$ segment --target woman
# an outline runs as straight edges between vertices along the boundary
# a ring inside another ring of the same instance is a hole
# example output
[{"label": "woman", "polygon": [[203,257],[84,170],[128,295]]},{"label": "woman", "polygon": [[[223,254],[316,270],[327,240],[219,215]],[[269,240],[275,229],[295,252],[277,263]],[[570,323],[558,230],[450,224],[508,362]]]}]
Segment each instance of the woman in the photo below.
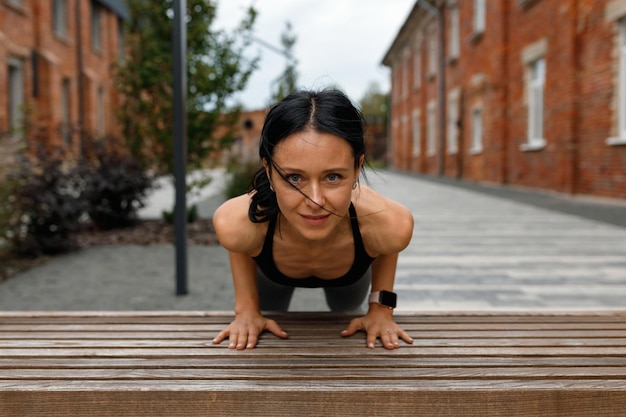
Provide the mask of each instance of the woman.
[{"label": "woman", "polygon": [[392,317],[395,300],[393,289],[398,253],[407,246],[412,236],[413,218],[407,208],[386,198],[358,181],[365,155],[364,122],[361,114],[344,94],[336,90],[326,90],[319,92],[303,91],[289,96],[271,108],[266,118],[261,134],[260,155],[263,165],[253,178],[249,193],[226,201],[216,212],[213,220],[219,241],[229,252],[235,295],[235,320],[216,336],[213,342],[219,344],[228,337],[230,349],[255,348],[261,332],[268,331],[281,338],[288,336],[276,322],[263,316],[261,311],[286,311],[295,287],[323,287],[329,307],[334,311],[356,310],[363,302],[371,285],[370,305],[365,316],[354,319],[341,334],[348,337],[360,330],[366,331],[366,346],[373,348],[378,337],[386,349],[399,348],[399,339],[412,344],[412,338],[394,322]]}]

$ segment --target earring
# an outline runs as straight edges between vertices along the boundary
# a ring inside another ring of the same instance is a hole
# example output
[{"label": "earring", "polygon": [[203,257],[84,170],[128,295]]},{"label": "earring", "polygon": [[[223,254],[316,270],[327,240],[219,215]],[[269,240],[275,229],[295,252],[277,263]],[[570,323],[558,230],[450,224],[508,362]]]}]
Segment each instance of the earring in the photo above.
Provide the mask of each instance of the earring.
[{"label": "earring", "polygon": [[272,192],[275,192],[272,184],[270,183],[269,187]]},{"label": "earring", "polygon": [[359,182],[355,181],[352,186],[352,188],[353,190],[357,188],[358,184],[358,183]]}]

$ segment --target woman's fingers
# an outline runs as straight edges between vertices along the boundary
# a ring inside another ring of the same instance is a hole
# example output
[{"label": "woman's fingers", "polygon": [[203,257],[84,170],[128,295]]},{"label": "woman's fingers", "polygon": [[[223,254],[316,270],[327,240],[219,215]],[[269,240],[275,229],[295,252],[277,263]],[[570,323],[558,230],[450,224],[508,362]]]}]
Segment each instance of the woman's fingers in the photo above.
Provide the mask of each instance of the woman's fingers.
[{"label": "woman's fingers", "polygon": [[229,341],[228,348],[238,350],[251,349],[256,347],[261,333],[266,330],[281,338],[287,338],[288,336],[274,320],[263,320],[265,321],[252,323],[232,323],[225,329],[220,332],[213,340],[213,344],[219,344],[228,337]]}]

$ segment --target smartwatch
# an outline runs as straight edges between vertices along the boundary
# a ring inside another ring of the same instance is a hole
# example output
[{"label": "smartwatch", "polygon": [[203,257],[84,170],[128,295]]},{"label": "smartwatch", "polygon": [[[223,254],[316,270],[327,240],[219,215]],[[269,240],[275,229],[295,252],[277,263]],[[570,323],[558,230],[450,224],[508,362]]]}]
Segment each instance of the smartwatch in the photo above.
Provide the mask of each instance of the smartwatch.
[{"label": "smartwatch", "polygon": [[389,291],[382,290],[380,291],[375,291],[370,294],[369,299],[369,303],[377,303],[387,307],[391,309],[395,308],[397,304],[397,294]]}]

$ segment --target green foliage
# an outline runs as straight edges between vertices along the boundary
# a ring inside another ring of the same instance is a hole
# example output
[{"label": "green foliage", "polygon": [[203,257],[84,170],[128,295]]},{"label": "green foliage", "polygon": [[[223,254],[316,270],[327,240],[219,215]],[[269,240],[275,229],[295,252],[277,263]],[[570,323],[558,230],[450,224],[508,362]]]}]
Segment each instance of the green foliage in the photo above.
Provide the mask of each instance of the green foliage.
[{"label": "green foliage", "polygon": [[45,149],[35,138],[31,146],[33,151],[21,155],[17,166],[0,188],[0,247],[23,256],[63,253],[76,247],[74,232],[90,223],[99,229],[108,229],[130,225],[136,218],[136,210],[142,206],[151,181],[142,168],[131,156],[120,147],[120,140],[111,137],[95,139],[85,137],[82,148],[84,154],[76,160],[68,149]]},{"label": "green foliage", "polygon": [[82,159],[79,165],[82,179],[81,197],[87,204],[86,210],[95,227],[102,230],[132,226],[137,220],[136,214],[138,209],[144,206],[147,193],[151,187],[152,181],[138,162],[127,152],[120,147],[117,139],[110,137],[90,141],[89,149],[86,153],[87,158]]},{"label": "green foliage", "polygon": [[[116,82],[124,98],[119,114],[124,136],[133,155],[159,174],[171,174],[173,170],[173,147],[172,69],[173,61],[172,52],[173,0],[130,0],[128,4],[131,12],[131,18],[127,26],[127,60],[116,70]],[[209,0],[188,0],[188,14],[186,19],[187,41],[187,147],[188,163],[192,169],[199,167],[213,151],[222,149],[232,141],[232,128],[238,117],[238,109],[229,108],[227,103],[234,93],[243,90],[252,72],[257,67],[258,57],[248,61],[243,54],[250,43],[250,36],[256,17],[256,10],[249,8],[244,19],[232,34],[211,28],[216,16],[216,2]],[[226,126],[225,133],[216,139],[216,128]]]},{"label": "green foliage", "polygon": [[229,175],[226,181],[224,192],[226,198],[232,198],[246,193],[253,177],[256,172],[261,166],[259,162],[247,161],[234,158],[230,160],[227,168]]},{"label": "green foliage", "polygon": [[65,252],[73,248],[75,244],[71,234],[78,229],[81,215],[86,208],[80,194],[80,186],[81,178],[77,170],[66,165],[60,151],[50,155],[40,148],[33,156],[21,158],[17,173],[9,177],[12,184],[11,193],[2,209],[6,216],[4,230],[5,238],[11,245],[13,250],[21,255],[32,256]]},{"label": "green foliage", "polygon": [[[197,205],[194,204],[187,208],[187,223],[194,223],[198,218],[198,210]],[[175,224],[175,207],[171,211],[167,210],[162,210],[162,216],[163,220],[170,224]]]},{"label": "green foliage", "polygon": [[359,102],[363,116],[370,117],[379,117],[383,118],[386,116],[387,112],[388,94],[381,92],[379,84],[375,82],[370,83],[366,92]]},{"label": "green foliage", "polygon": [[298,74],[296,69],[297,61],[293,54],[293,48],[298,38],[292,32],[292,25],[287,21],[285,30],[281,35],[282,54],[287,58],[287,63],[282,75],[279,77],[276,92],[273,94],[272,101],[274,103],[282,101],[286,96],[296,91],[297,91],[297,82]]}]

